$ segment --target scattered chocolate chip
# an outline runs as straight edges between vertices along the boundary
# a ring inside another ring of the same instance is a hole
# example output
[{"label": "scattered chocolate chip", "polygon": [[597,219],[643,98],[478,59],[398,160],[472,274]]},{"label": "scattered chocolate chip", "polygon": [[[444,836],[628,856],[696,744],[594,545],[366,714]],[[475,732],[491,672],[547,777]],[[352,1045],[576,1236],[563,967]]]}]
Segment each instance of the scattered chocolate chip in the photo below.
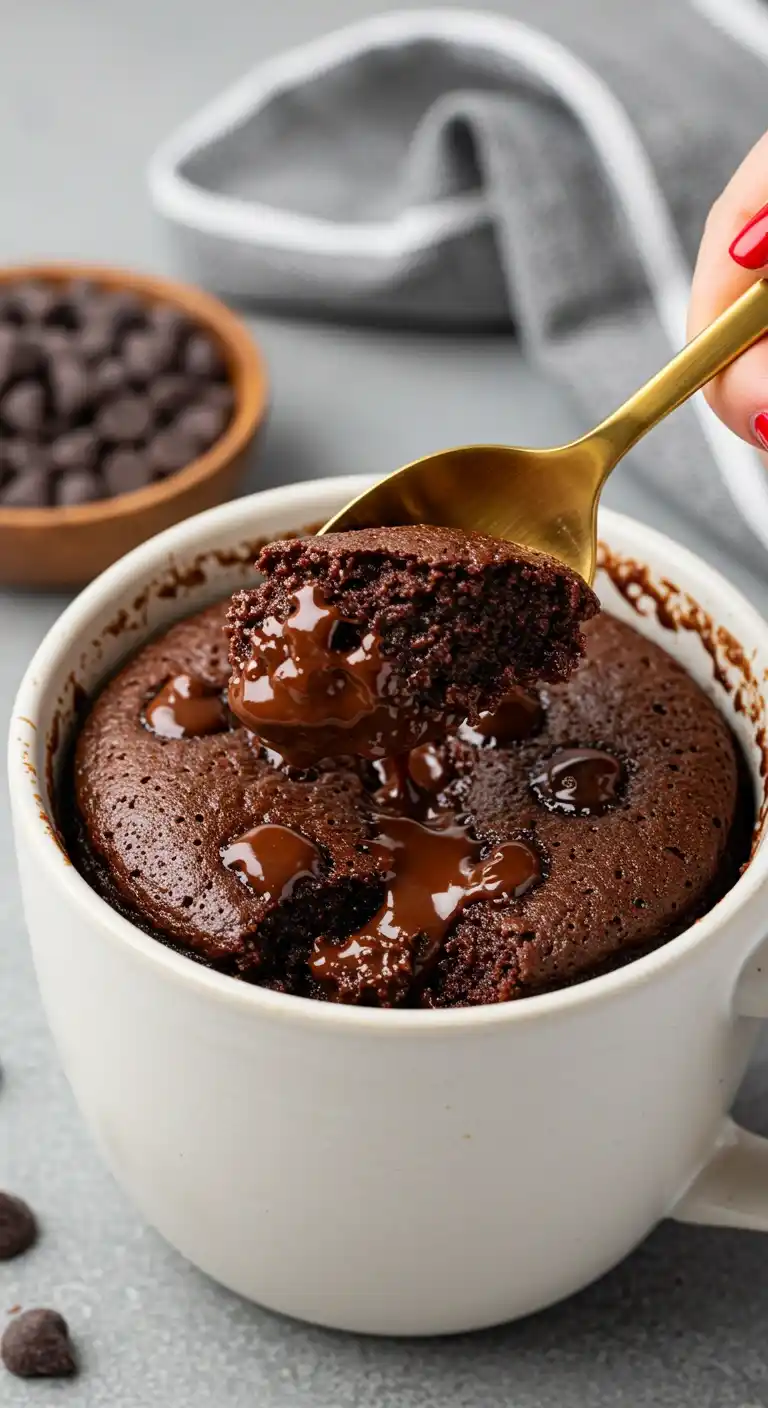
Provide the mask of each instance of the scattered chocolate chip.
[{"label": "scattered chocolate chip", "polygon": [[142,440],[151,429],[153,417],[150,404],[146,397],[127,394],[107,403],[98,414],[95,422],[98,432],[109,440],[120,442],[133,442]]},{"label": "scattered chocolate chip", "polygon": [[102,466],[102,472],[107,492],[112,496],[130,492],[147,485],[151,480],[151,471],[145,451],[138,451],[128,448],[121,448],[110,452],[104,459]]},{"label": "scattered chocolate chip", "polygon": [[28,379],[17,382],[7,390],[0,401],[0,418],[8,429],[18,432],[32,433],[39,430],[45,415],[45,393],[43,387],[38,381]]},{"label": "scattered chocolate chip", "polygon": [[58,505],[72,507],[97,500],[103,497],[101,482],[97,474],[90,470],[84,469],[70,472],[61,476],[56,487],[55,501]]},{"label": "scattered chocolate chip", "polygon": [[149,444],[147,452],[150,466],[154,476],[162,478],[181,469],[193,461],[198,455],[197,443],[188,436],[172,428],[158,433]]},{"label": "scattered chocolate chip", "polygon": [[208,336],[202,333],[194,333],[189,338],[184,348],[182,360],[184,369],[192,375],[197,377],[214,379],[223,376],[225,371],[223,359],[218,348]]},{"label": "scattered chocolate chip", "polygon": [[32,1211],[22,1199],[8,1193],[0,1191],[0,1261],[8,1260],[26,1251],[34,1244],[37,1234],[37,1225]]},{"label": "scattered chocolate chip", "polygon": [[174,430],[194,440],[200,449],[209,447],[218,439],[223,430],[227,420],[226,413],[210,404],[198,403],[183,409],[179,414],[174,426]]},{"label": "scattered chocolate chip", "polygon": [[183,407],[189,404],[195,397],[198,392],[197,384],[185,376],[161,376],[147,390],[159,421],[170,419]]},{"label": "scattered chocolate chip", "polygon": [[98,448],[98,438],[90,427],[85,426],[64,433],[55,439],[50,448],[50,458],[53,469],[63,472],[92,468],[96,460]]},{"label": "scattered chocolate chip", "polygon": [[5,507],[23,508],[28,507],[45,507],[49,501],[49,479],[44,468],[40,466],[31,466],[18,474],[0,489],[0,503]]},{"label": "scattered chocolate chip", "polygon": [[89,389],[89,380],[83,360],[75,351],[67,350],[52,355],[49,360],[48,372],[52,405],[54,412],[61,420],[70,419],[79,414],[88,399]]},{"label": "scattered chocolate chip", "polygon": [[16,1376],[24,1378],[70,1376],[77,1371],[66,1320],[58,1313],[50,1309],[36,1308],[23,1312],[7,1326],[0,1343],[0,1355],[7,1369]]}]

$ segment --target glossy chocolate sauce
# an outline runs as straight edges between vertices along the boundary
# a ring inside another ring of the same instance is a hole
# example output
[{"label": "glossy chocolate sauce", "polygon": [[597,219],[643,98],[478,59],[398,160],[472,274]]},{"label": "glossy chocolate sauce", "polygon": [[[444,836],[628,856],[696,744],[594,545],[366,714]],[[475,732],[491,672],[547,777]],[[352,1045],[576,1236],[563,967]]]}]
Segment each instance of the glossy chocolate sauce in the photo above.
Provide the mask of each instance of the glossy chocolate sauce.
[{"label": "glossy chocolate sauce", "polygon": [[193,675],[182,673],[169,679],[144,710],[144,716],[147,726],[157,735],[171,739],[179,739],[203,736],[228,729],[227,710],[219,691],[211,688],[203,681]]},{"label": "glossy chocolate sauce", "polygon": [[258,894],[268,900],[283,900],[290,896],[297,881],[318,874],[321,867],[321,857],[317,847],[298,832],[278,824],[262,824],[245,833],[222,850],[222,859],[225,866],[236,871],[244,882]]},{"label": "glossy chocolate sauce", "polygon": [[378,808],[408,816],[421,821],[435,820],[446,815],[438,803],[439,794],[451,779],[451,774],[439,749],[433,743],[428,743],[392,758],[378,760],[372,765],[379,784],[374,794],[374,802]]},{"label": "glossy chocolate sauce", "polygon": [[[300,589],[293,598],[294,607],[284,621],[270,616],[251,634],[251,656],[241,671],[233,673],[229,688],[229,702],[233,713],[247,728],[297,767],[309,766],[323,758],[355,753],[368,758],[390,757],[418,745],[436,726],[435,717],[427,721],[394,677],[391,665],[381,655],[379,636],[343,619],[324,599],[319,587],[310,584]],[[455,721],[444,715],[439,730]]]},{"label": "glossy chocolate sauce", "polygon": [[493,848],[488,854],[467,828],[455,824],[438,827],[409,818],[380,814],[376,819],[380,828],[371,846],[386,873],[386,897],[379,911],[363,928],[340,944],[317,938],[308,964],[314,977],[324,984],[332,984],[337,1000],[358,1000],[368,992],[380,1002],[392,1001],[400,983],[432,965],[450,925],[463,908],[472,901],[522,896],[542,875],[538,854],[523,841],[508,841]]},{"label": "glossy chocolate sauce", "polygon": [[601,815],[617,800],[625,781],[625,769],[620,760],[612,754],[602,750],[584,747],[559,750],[550,757],[531,780],[531,785],[538,799],[550,809],[572,814],[591,816]]},{"label": "glossy chocolate sauce", "polygon": [[[392,667],[382,656],[378,637],[343,619],[314,584],[298,590],[286,620],[269,617],[252,633],[250,658],[230,682],[229,703],[234,714],[271,750],[278,763],[304,767],[328,756],[357,753],[371,760],[374,780],[370,850],[381,871],[385,894],[378,912],[357,932],[340,942],[319,936],[308,961],[310,971],[336,1001],[391,1003],[434,963],[451,924],[465,907],[475,901],[519,898],[542,879],[541,859],[531,844],[518,838],[489,847],[475,837],[468,817],[456,814],[450,800],[450,774],[445,752],[425,739],[426,726],[412,702],[392,692]],[[615,800],[625,777],[621,762],[612,755],[592,748],[572,748],[555,753],[532,780],[533,789],[544,806],[581,815],[598,815]],[[270,897],[284,897],[301,876],[316,873],[320,855],[310,842],[283,827],[260,826],[223,851],[224,863],[239,870],[245,880]],[[484,712],[471,722],[450,721],[460,739],[475,746],[502,747],[533,736],[541,726],[544,712],[539,698],[516,689],[493,711]]]},{"label": "glossy chocolate sauce", "polygon": [[495,709],[481,712],[473,723],[466,720],[458,727],[457,736],[463,741],[476,746],[503,747],[513,742],[532,737],[542,725],[544,714],[539,698],[515,687]]}]

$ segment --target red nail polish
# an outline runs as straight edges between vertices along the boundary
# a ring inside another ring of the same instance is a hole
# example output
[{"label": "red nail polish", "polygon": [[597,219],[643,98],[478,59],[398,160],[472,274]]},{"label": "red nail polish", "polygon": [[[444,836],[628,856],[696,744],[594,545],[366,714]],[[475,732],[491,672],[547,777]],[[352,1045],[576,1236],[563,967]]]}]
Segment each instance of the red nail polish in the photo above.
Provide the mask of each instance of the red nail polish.
[{"label": "red nail polish", "polygon": [[749,270],[758,270],[768,265],[768,204],[753,216],[736,237],[730,246],[729,252],[732,258],[742,267]]},{"label": "red nail polish", "polygon": [[755,439],[764,450],[768,450],[768,413],[762,411],[753,415],[750,423],[753,435]]}]

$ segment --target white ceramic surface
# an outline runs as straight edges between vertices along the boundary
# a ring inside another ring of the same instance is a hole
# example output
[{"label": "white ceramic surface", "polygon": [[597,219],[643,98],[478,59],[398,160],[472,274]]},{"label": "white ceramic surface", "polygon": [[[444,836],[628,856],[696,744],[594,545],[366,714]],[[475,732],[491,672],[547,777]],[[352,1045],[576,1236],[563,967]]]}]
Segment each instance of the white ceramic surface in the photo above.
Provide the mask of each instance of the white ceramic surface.
[{"label": "white ceramic surface", "polygon": [[[39,648],[20,689],[10,728],[9,774],[24,903],[43,1000],[74,1095],[114,1174],[148,1219],[185,1255],[219,1281],[269,1307],[330,1326],[384,1334],[431,1334],[466,1330],[517,1317],[573,1292],[612,1266],[664,1216],[768,1229],[768,1144],[735,1129],[726,1116],[768,1001],[758,948],[766,933],[768,848],[762,846],[741,881],[709,915],[653,955],[579,986],[505,1006],[426,1013],[337,1007],[266,992],[208,971],[139,932],[93,893],[61,853],[48,820],[47,743],[65,739],[77,685],[88,690],[151,630],[233,588],[248,569],[233,560],[232,547],[324,519],[363,485],[348,479],[293,486],[231,503],[178,526],[125,557],[80,595]],[[601,531],[613,550],[649,565],[654,579],[671,578],[742,642],[760,679],[768,667],[768,627],[740,595],[698,559],[650,529],[605,511]],[[732,705],[695,633],[664,631],[653,612],[639,618],[603,578],[597,583],[606,604],[676,654],[731,714]],[[733,718],[758,779],[759,751],[743,713]]]}]

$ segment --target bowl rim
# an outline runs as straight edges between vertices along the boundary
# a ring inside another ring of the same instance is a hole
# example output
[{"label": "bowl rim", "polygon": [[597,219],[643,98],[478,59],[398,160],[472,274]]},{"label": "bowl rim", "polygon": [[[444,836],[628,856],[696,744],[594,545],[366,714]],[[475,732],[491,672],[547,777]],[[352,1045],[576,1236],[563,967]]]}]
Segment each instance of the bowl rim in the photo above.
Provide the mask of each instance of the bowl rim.
[{"label": "bowl rim", "polygon": [[[29,759],[13,727],[21,721],[36,737],[39,714],[62,641],[73,627],[80,631],[116,592],[134,592],[137,572],[148,580],[170,554],[174,561],[197,546],[208,530],[230,529],[239,540],[259,529],[245,526],[256,512],[285,511],[286,517],[316,514],[320,494],[345,502],[371,482],[369,476],[345,476],[264,490],[193,516],[146,541],[112,565],[76,597],[43,638],[21,682],[11,716],[8,774],[16,825],[15,843],[33,847],[40,881],[60,890],[102,940],[124,950],[170,984],[179,984],[201,1000],[224,1005],[231,1013],[316,1027],[396,1038],[405,1031],[423,1038],[444,1039],[448,1031],[488,1030],[511,1023],[551,1019],[600,1003],[623,998],[679,967],[693,952],[711,946],[743,910],[762,908],[760,893],[768,879],[768,842],[760,847],[734,886],[715,906],[676,937],[622,967],[577,984],[506,1003],[441,1009],[381,1009],[330,1003],[280,993],[242,982],[206,967],[140,930],[96,893],[51,838],[51,824],[36,785],[29,787]],[[707,562],[666,535],[632,517],[601,508],[601,521],[609,546],[612,533],[642,539],[647,555],[673,556],[686,592],[703,575],[724,609],[735,611],[753,639],[762,640],[768,653],[768,623],[735,586]],[[744,963],[760,945],[756,939],[748,949],[734,949],[734,984]]]},{"label": "bowl rim", "polygon": [[62,282],[83,279],[111,289],[135,292],[151,301],[175,306],[201,327],[213,333],[224,348],[236,403],[230,424],[206,452],[163,480],[113,497],[73,506],[7,507],[0,504],[0,532],[21,531],[35,534],[68,526],[96,528],[172,501],[223,470],[246,449],[267,411],[269,386],[265,356],[242,319],[211,293],[192,285],[159,275],[106,264],[72,261],[58,261],[0,266],[0,286],[21,281]]}]

